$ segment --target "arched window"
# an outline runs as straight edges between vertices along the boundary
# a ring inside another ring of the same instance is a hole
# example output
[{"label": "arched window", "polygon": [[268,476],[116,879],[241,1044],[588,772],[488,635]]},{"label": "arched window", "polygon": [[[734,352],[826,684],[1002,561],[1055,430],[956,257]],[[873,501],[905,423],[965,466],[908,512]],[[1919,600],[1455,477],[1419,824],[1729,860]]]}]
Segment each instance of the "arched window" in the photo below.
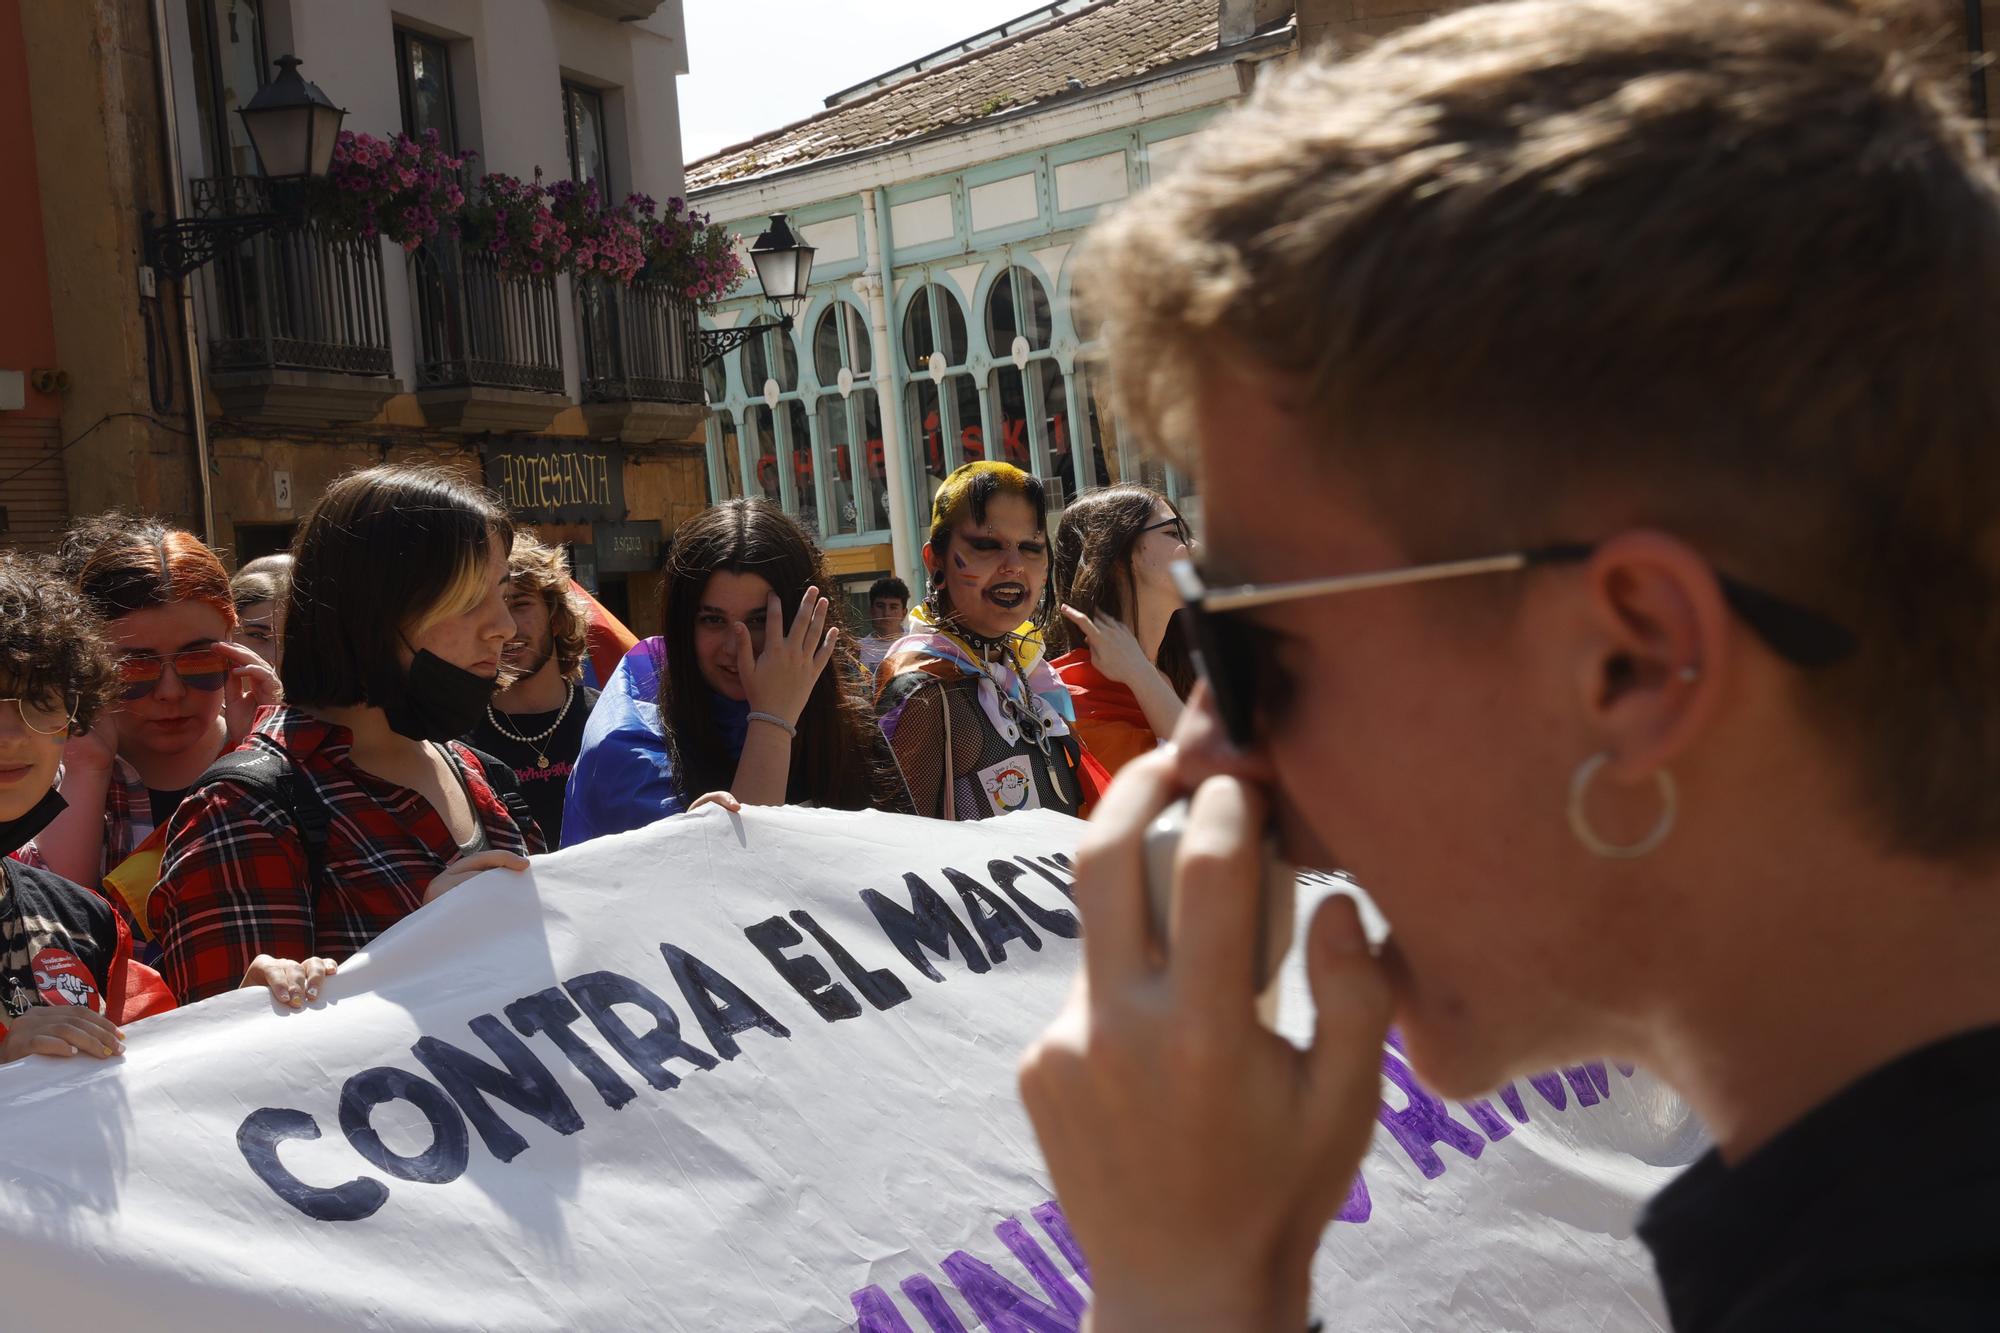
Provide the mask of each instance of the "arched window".
[{"label": "arched window", "polygon": [[1109,374],[1096,358],[1099,327],[1084,308],[1072,305],[1069,312],[1082,347],[1076,359],[1071,388],[1079,411],[1076,426],[1079,437],[1086,442],[1090,456],[1112,484],[1131,482],[1147,485],[1172,497],[1198,532],[1200,525],[1200,501],[1191,477],[1144,450],[1139,441],[1124,430],[1103,389]]},{"label": "arched window", "polygon": [[1105,485],[1104,461],[1093,440],[1080,449],[1074,447],[1069,386],[1052,349],[1052,310],[1044,286],[1032,272],[1016,265],[998,274],[986,300],[985,322],[988,344],[996,364],[989,378],[998,439],[990,454],[1030,471],[1050,484],[1050,507],[1059,509],[1082,490]]},{"label": "arched window", "polygon": [[920,492],[925,513],[943,478],[964,462],[986,458],[977,385],[964,367],[968,355],[967,326],[960,302],[947,288],[928,282],[914,296],[904,316],[903,344],[912,376],[906,395],[908,436],[917,451],[928,485]]},{"label": "arched window", "polygon": [[798,355],[790,331],[775,327],[750,340],[741,351],[739,365],[746,393],[752,400],[743,417],[743,449],[749,460],[745,478],[751,498],[765,498],[785,509],[817,536],[820,526],[808,415],[800,396]]},{"label": "arched window", "polygon": [[845,535],[886,530],[889,524],[880,403],[870,379],[872,362],[869,328],[860,308],[846,301],[836,300],[817,318],[812,339],[813,372],[821,392],[818,408],[821,489],[827,497],[828,535]]},{"label": "arched window", "polygon": [[743,496],[743,469],[735,413],[723,405],[727,396],[727,375],[720,360],[704,365],[702,374],[705,398],[711,409],[706,424],[707,459],[711,503]]}]

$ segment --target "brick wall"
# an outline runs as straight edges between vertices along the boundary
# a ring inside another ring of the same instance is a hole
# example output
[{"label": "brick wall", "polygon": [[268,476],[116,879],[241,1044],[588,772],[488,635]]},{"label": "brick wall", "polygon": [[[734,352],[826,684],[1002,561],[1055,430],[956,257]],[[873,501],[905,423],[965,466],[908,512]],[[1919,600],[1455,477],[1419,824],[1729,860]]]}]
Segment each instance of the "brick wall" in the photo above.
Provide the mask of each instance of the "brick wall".
[{"label": "brick wall", "polygon": [[68,521],[68,500],[64,469],[57,453],[60,447],[59,422],[55,417],[32,417],[10,413],[0,417],[0,507],[5,507],[5,527],[0,532],[0,545],[38,551],[51,550]]}]

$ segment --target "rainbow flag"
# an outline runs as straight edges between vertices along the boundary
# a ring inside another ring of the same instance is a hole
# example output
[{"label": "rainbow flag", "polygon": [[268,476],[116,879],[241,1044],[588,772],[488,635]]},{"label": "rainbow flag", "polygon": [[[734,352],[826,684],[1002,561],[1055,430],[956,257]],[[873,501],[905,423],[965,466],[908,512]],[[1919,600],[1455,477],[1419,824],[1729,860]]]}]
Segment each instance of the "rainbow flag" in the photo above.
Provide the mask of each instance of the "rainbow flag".
[{"label": "rainbow flag", "polygon": [[123,904],[131,927],[140,940],[150,942],[154,936],[147,917],[148,898],[159,879],[166,836],[165,826],[155,828],[127,858],[104,876],[103,883],[106,895],[115,905]]}]

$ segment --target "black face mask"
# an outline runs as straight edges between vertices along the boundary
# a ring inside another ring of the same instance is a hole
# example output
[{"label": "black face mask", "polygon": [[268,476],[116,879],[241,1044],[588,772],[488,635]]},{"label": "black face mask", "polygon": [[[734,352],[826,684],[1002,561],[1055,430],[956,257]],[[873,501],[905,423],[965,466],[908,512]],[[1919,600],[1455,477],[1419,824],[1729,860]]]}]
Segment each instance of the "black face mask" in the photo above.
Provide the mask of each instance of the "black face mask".
[{"label": "black face mask", "polygon": [[0,822],[0,856],[8,855],[24,846],[41,832],[67,807],[67,802],[53,786],[38,803],[16,819]]},{"label": "black face mask", "polygon": [[497,679],[485,677],[452,664],[424,649],[415,652],[396,703],[383,709],[391,730],[408,738],[425,741],[448,741],[466,736],[476,727],[497,690]]}]

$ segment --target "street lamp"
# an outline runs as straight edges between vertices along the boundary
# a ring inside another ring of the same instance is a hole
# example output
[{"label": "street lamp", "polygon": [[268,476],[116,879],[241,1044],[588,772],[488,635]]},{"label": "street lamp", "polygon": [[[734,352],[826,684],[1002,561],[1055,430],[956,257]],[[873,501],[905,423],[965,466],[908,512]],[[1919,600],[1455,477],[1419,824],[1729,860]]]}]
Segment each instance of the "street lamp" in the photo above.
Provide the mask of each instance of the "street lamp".
[{"label": "street lamp", "polygon": [[704,365],[717,361],[764,332],[775,329],[790,330],[806,304],[815,248],[800,242],[789,227],[785,214],[778,212],[750,247],[750,255],[765,301],[776,308],[781,318],[730,329],[702,330],[699,334]]},{"label": "street lamp", "polygon": [[146,214],[145,244],[148,264],[164,276],[178,280],[198,269],[224,251],[300,217],[304,182],[327,174],[345,110],[336,106],[317,86],[299,76],[299,59],[287,53],[274,62],[280,73],[238,111],[278,208],[259,212],[176,220],[155,226],[150,212]]}]

